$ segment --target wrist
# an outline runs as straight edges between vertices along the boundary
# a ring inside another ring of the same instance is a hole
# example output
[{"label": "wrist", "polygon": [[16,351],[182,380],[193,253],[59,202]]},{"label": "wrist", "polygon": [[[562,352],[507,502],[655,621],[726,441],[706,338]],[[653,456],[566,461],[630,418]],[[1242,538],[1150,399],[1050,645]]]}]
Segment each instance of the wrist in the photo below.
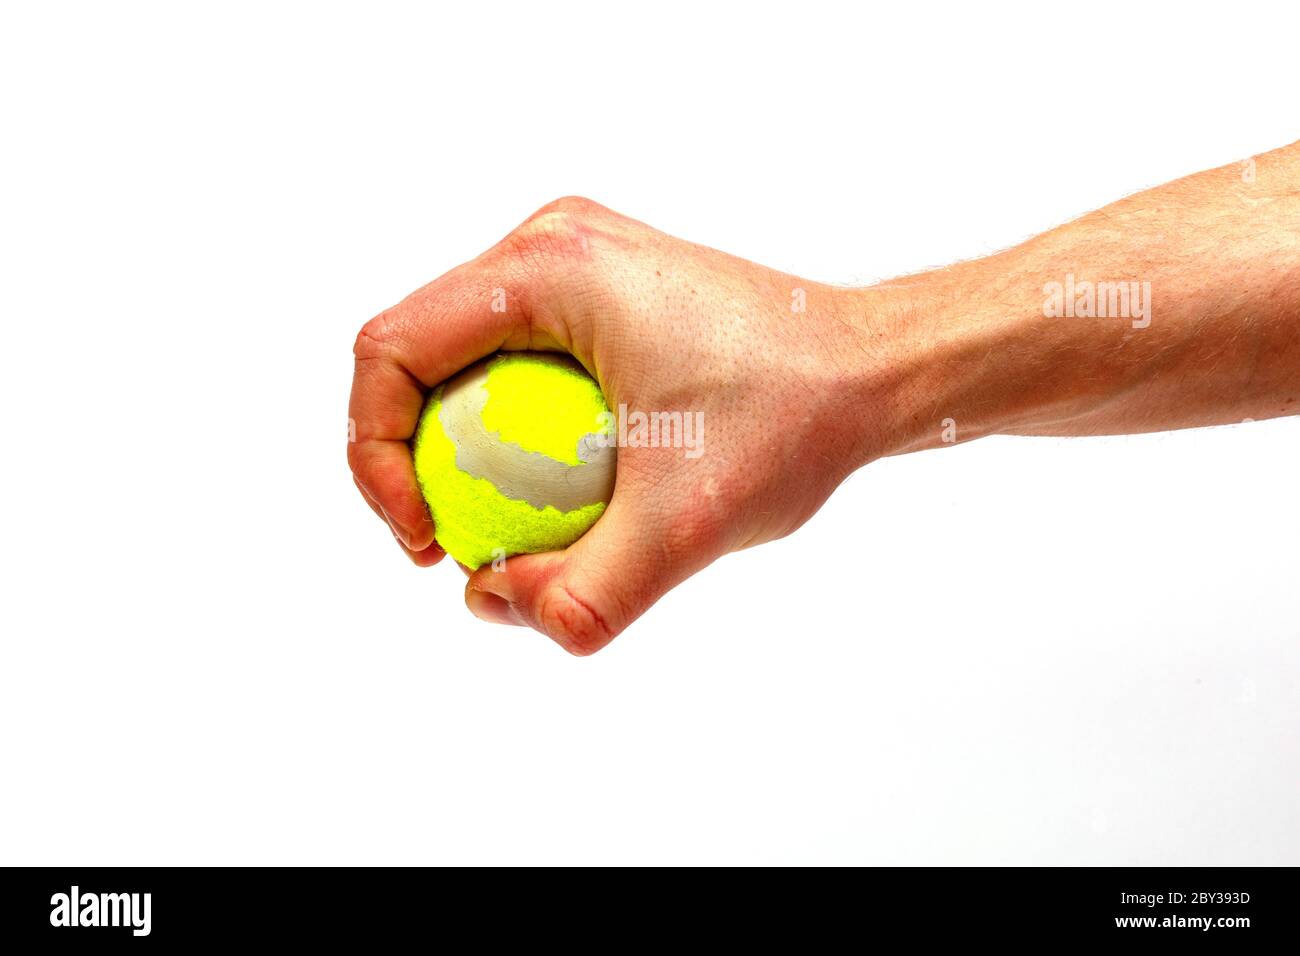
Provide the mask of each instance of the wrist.
[{"label": "wrist", "polygon": [[1015,302],[999,292],[980,288],[971,262],[960,266],[912,276],[869,287],[845,290],[841,317],[855,337],[860,358],[848,389],[856,398],[867,433],[860,464],[874,459],[1026,428],[1049,413],[1042,381],[1030,384],[1032,368],[1047,372],[1032,354],[1042,344],[1043,328],[1028,289],[1023,301]]}]

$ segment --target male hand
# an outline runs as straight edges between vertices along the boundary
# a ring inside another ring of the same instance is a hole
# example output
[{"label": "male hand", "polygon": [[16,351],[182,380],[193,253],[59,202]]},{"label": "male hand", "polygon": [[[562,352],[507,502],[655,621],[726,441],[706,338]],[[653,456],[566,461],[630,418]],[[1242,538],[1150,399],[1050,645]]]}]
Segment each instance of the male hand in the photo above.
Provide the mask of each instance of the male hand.
[{"label": "male hand", "polygon": [[469,576],[465,599],[472,613],[490,621],[532,625],[577,655],[602,648],[668,590],[724,553],[787,535],[806,520],[850,471],[886,449],[887,434],[875,425],[865,397],[878,385],[869,340],[840,313],[849,305],[846,291],[795,278],[667,235],[585,200],[568,198],[543,207],[490,251],[438,279],[367,323],[355,342],[356,368],[350,409],[357,433],[348,455],[359,488],[417,565],[434,564],[442,555],[414,476],[408,445],[428,390],[465,366],[499,349],[562,350],[573,354],[597,380],[614,412],[681,412],[704,424],[700,447],[620,447],[613,500],[592,530],[564,552],[510,557],[499,572],[488,565]]}]

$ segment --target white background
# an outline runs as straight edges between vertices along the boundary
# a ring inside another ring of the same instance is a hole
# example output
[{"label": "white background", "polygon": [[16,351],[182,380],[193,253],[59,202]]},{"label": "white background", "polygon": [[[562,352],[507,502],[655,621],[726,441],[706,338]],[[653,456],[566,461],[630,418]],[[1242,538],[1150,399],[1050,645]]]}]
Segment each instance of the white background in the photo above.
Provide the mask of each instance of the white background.
[{"label": "white background", "polygon": [[817,5],[782,6],[426,4],[8,5],[0,20],[0,305],[4,321],[3,628],[0,662],[0,862],[33,864],[322,863],[1012,863],[1225,864],[1300,863],[1300,598],[1297,583],[1299,420],[1115,440],[994,439],[876,464],[859,473],[793,538],[723,560],[671,594],[604,653],[579,661],[533,632],[482,625],[465,611],[456,567],[412,568],[351,486],[343,447],[353,336],[368,317],[495,241],[546,200],[578,192],[673,233],[816,279],[858,284],[990,252],[1138,189],[1296,140],[1295,7],[1094,4],[984,10],[917,4]]}]

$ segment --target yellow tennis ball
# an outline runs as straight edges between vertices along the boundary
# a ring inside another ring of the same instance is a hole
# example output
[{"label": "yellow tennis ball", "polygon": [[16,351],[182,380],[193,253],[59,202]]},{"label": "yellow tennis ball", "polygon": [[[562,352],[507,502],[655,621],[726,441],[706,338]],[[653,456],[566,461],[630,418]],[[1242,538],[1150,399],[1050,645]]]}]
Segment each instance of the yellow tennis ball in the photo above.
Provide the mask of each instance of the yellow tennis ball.
[{"label": "yellow tennis ball", "polygon": [[466,369],[433,390],[422,413],[412,445],[416,476],[435,523],[435,538],[448,555],[472,569],[503,556],[562,549],[577,540],[600,516],[613,494],[616,460],[615,424],[598,384],[568,355],[539,352],[500,352]]}]

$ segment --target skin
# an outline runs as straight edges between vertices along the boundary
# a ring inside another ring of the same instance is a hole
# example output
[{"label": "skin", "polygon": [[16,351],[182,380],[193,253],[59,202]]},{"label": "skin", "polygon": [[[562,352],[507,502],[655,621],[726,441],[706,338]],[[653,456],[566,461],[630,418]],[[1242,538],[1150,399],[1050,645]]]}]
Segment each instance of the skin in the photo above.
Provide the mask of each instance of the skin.
[{"label": "skin", "polygon": [[[571,352],[599,382],[612,408],[705,413],[704,453],[691,461],[675,448],[620,448],[615,496],[595,528],[564,552],[511,557],[500,572],[486,566],[468,577],[465,603],[480,619],[533,626],[576,655],[601,649],[667,591],[723,554],[788,535],[812,515],[847,475],[874,459],[998,433],[1059,436],[1146,432],[1297,414],[1300,394],[1300,147],[1299,143],[1134,195],[993,256],[867,288],[849,289],[809,281],[674,238],[585,199],[565,198],[545,206],[481,256],[451,271],[366,323],[356,340],[349,461],[358,487],[416,565],[430,566],[443,557],[414,477],[409,445],[427,391],[463,367],[501,348]],[[1069,274],[1080,280],[1150,282],[1150,323],[1140,328],[1126,317],[1045,316],[1046,290]]]}]

